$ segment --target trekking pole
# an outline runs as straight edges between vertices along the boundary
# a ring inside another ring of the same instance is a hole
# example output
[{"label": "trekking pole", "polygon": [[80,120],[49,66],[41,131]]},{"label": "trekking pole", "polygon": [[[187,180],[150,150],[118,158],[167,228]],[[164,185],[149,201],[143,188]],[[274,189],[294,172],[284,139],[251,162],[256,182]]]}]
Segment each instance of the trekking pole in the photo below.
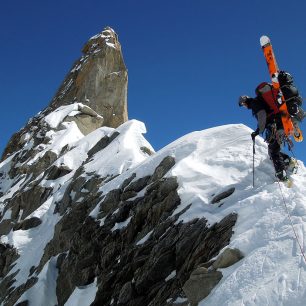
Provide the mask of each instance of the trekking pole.
[{"label": "trekking pole", "polygon": [[255,186],[255,138],[252,139],[253,143],[253,189]]}]

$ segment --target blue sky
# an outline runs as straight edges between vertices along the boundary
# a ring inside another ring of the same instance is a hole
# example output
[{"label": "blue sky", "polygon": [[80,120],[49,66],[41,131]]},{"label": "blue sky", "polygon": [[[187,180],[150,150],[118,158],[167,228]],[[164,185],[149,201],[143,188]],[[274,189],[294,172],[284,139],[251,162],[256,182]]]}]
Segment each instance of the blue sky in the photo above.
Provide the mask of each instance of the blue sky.
[{"label": "blue sky", "polygon": [[[302,95],[306,95],[306,17],[306,1],[279,1],[275,2],[239,0],[235,1],[155,0],[100,1],[92,0],[33,1],[12,0],[1,3],[0,20],[0,30],[1,44],[0,52],[1,64],[0,76],[1,92],[1,126],[0,151],[2,151],[12,134],[20,129],[28,119],[47,106],[74,62],[81,54],[81,48],[89,38],[99,32],[106,26],[111,26],[118,33],[129,74],[128,101],[129,118],[144,121],[148,131],[146,137],[156,150],[187,133],[229,123],[244,123],[255,129],[256,122],[249,112],[238,107],[236,102],[240,94],[254,95],[254,89],[258,83],[269,80],[267,69],[259,43],[260,36],[265,34],[271,37],[280,68],[291,72]],[[296,143],[294,150],[297,157],[305,161],[306,140],[302,143]]]}]

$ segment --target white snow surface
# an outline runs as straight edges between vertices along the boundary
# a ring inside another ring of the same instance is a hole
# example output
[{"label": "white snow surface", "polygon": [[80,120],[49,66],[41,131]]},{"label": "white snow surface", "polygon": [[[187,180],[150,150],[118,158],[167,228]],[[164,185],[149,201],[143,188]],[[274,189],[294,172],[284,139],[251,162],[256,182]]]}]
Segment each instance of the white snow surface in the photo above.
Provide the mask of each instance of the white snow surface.
[{"label": "white snow surface", "polygon": [[34,306],[42,306],[40,305],[48,306],[52,306],[57,305],[56,290],[56,282],[58,274],[58,271],[56,267],[56,263],[57,257],[52,257],[47,263],[39,275],[39,281],[22,295],[17,302],[21,302],[25,300],[29,300],[29,305]]},{"label": "white snow surface", "polygon": [[87,286],[81,287],[83,288],[78,287],[74,290],[72,294],[64,305],[65,306],[80,306],[89,305],[94,301],[97,289],[97,279],[95,279],[95,281],[91,284]]},{"label": "white snow surface", "polygon": [[155,152],[151,145],[147,142],[143,136],[146,132],[145,125],[141,122],[134,119],[123,124],[115,130],[121,134],[115,138],[109,146],[94,155],[94,158],[84,166],[86,172],[89,173],[95,172],[102,177],[113,176],[120,174],[134,167],[143,161],[149,156],[139,149],[142,147],[146,147]]},{"label": "white snow surface", "polygon": [[47,115],[44,119],[49,125],[52,128],[57,128],[59,124],[63,121],[63,119],[69,115],[70,113],[75,114],[75,112],[79,110],[79,105],[84,106],[80,103],[76,103],[72,104],[66,105],[58,108],[54,111]]},{"label": "white snow surface", "polygon": [[[116,177],[99,188],[105,194],[111,190],[120,186],[125,179],[136,173],[135,180],[152,173],[165,156],[174,156],[176,163],[166,176],[177,176],[181,203],[174,214],[191,204],[190,208],[180,216],[179,221],[187,222],[195,218],[206,218],[211,226],[232,212],[239,214],[229,246],[240,249],[246,256],[233,266],[221,270],[223,278],[207,298],[202,301],[199,305],[295,305],[305,305],[306,295],[306,266],[295,238],[283,200],[287,205],[300,243],[305,247],[306,221],[306,203],[305,199],[306,173],[303,163],[299,161],[298,173],[292,176],[294,182],[293,187],[289,189],[275,181],[273,167],[267,155],[267,146],[261,137],[256,137],[255,174],[255,188],[252,187],[252,142],[250,136],[252,130],[241,124],[227,125],[191,133],[175,141],[149,157],[139,148],[144,146],[154,151],[143,135],[146,131],[144,124],[136,120],[130,120],[116,129],[103,127],[85,136],[80,133],[75,125],[67,124],[65,129],[53,132],[52,141],[44,147],[44,152],[52,149],[57,152],[67,143],[72,149],[58,159],[55,164],[68,166],[72,172],[54,181],[43,180],[40,184],[44,186],[53,186],[55,192],[41,207],[28,217],[37,216],[43,221],[40,226],[26,231],[18,230],[1,237],[1,241],[12,244],[19,252],[20,256],[11,272],[20,271],[16,276],[16,287],[27,280],[30,268],[38,265],[46,245],[52,238],[56,223],[60,220],[60,216],[54,213],[55,203],[61,199],[75,172],[80,166],[84,167],[85,175],[95,173],[103,177]],[[57,258],[51,258],[38,276],[38,282],[18,300],[29,299],[33,305],[53,305],[57,303],[54,286],[57,275],[55,264]],[[76,288],[65,305],[90,305],[96,294],[97,286],[96,282],[84,288]],[[0,164],[0,169],[4,176],[0,183],[5,190],[4,198],[9,199],[12,195],[10,189],[13,183],[11,179],[6,178],[12,156]],[[110,136],[116,131],[120,133],[109,145],[87,160],[89,151],[103,136]],[[62,109],[49,115],[48,121],[51,126],[59,126],[58,115],[62,120],[66,115],[76,110],[73,106],[66,110]],[[212,197],[233,187],[236,191],[227,198],[216,204],[211,204]],[[115,230],[126,226],[130,219],[116,225]],[[99,203],[91,213],[91,217],[97,217]],[[144,243],[150,236],[151,232],[138,243]],[[14,191],[21,186],[22,182],[14,186]],[[174,272],[169,277],[176,277]],[[6,219],[11,215],[8,211]],[[104,220],[99,220],[102,226]]]},{"label": "white snow surface", "polygon": [[[58,154],[64,146],[69,145],[71,150],[61,156],[53,164],[59,166],[64,165],[73,170],[68,174],[55,180],[43,179],[39,184],[44,187],[52,187],[54,192],[40,207],[26,218],[39,217],[42,222],[40,226],[27,230],[11,230],[9,234],[0,237],[0,241],[14,246],[20,255],[9,274],[16,273],[14,286],[17,287],[25,283],[28,278],[31,267],[38,266],[47,244],[53,237],[55,225],[60,221],[61,216],[54,213],[56,203],[61,200],[76,170],[83,164],[85,171],[85,177],[87,170],[104,176],[115,176],[137,165],[148,157],[140,148],[145,145],[153,152],[155,151],[142,135],[146,130],[144,124],[136,120],[130,120],[117,129],[102,127],[85,136],[79,130],[74,122],[63,123],[63,127],[58,131],[50,130],[51,141],[43,146],[43,150],[36,154],[27,164],[31,164],[35,162],[47,152],[52,151]],[[20,297],[19,302],[28,299],[34,305],[57,305],[56,291],[52,289],[55,284],[51,282],[57,275],[54,259],[46,263],[41,273],[37,275],[38,281],[32,288]],[[8,173],[14,156],[12,155],[0,164],[0,171],[3,175],[0,179],[0,188],[4,193],[0,200],[0,213],[4,208],[4,200],[9,200],[21,188],[28,183],[23,176],[19,179],[9,179]],[[106,136],[110,136],[116,131],[121,134],[103,150],[94,155],[92,159],[86,164],[89,150],[93,148],[99,140]],[[51,124],[58,125],[60,121],[55,122],[52,118],[63,120],[67,114],[71,114],[75,109],[75,105],[67,105],[48,115]],[[10,209],[4,215],[5,219],[9,219],[11,215]],[[43,293],[49,288],[48,294]],[[113,155],[113,163],[110,155]],[[124,224],[118,224],[119,228]],[[23,215],[21,210],[19,216]],[[105,150],[105,155],[101,154]],[[98,170],[103,168],[107,170]]]},{"label": "white snow surface", "polygon": [[[177,164],[168,172],[167,176],[177,176],[179,184],[179,194],[182,202],[174,214],[184,209],[187,205],[192,204],[188,210],[180,216],[179,221],[187,222],[195,218],[205,217],[211,225],[233,212],[238,213],[238,220],[234,228],[234,234],[228,247],[240,249],[246,257],[231,267],[222,270],[223,278],[211,293],[200,305],[305,305],[306,291],[306,266],[294,236],[290,221],[284,205],[282,194],[289,210],[301,244],[305,247],[306,223],[306,203],[305,198],[306,172],[303,164],[300,160],[298,173],[292,176],[294,183],[293,187],[289,189],[283,184],[278,185],[275,179],[273,166],[267,154],[267,145],[261,137],[256,137],[255,174],[255,187],[252,186],[252,142],[250,136],[252,130],[241,124],[233,124],[191,133],[170,144],[131,170],[124,173],[101,188],[104,193],[119,186],[125,178],[129,177],[132,171],[136,173],[136,179],[152,173],[156,167],[165,156],[173,156]],[[236,188],[235,192],[230,196],[217,204],[211,204],[211,200],[216,195],[232,187]]]}]

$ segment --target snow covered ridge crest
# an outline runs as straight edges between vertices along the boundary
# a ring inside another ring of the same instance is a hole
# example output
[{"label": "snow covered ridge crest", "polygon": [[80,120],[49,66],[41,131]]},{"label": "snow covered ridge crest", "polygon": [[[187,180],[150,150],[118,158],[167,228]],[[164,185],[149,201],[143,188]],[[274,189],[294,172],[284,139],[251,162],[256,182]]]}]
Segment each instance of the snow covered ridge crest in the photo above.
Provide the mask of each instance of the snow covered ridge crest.
[{"label": "snow covered ridge crest", "polygon": [[[156,153],[143,136],[146,131],[143,123],[135,120],[128,121],[117,128],[98,127],[86,135],[80,130],[77,117],[89,117],[99,121],[98,115],[82,113],[82,104],[61,108],[40,120],[38,126],[26,136],[22,150],[15,152],[0,164],[1,212],[0,298],[3,305],[15,305],[22,302],[35,305],[174,305],[191,302],[201,305],[293,305],[303,305],[306,290],[305,266],[298,251],[274,176],[272,166],[267,156],[266,145],[261,138],[257,139],[255,160],[256,172],[255,190],[252,186],[252,143],[250,139],[250,129],[240,124],[223,126],[191,133],[175,141]],[[299,237],[303,237],[306,214],[304,191],[306,176],[304,165],[300,163],[299,173],[294,176],[294,188],[282,190],[286,199],[292,199],[289,206]]]},{"label": "snow covered ridge crest", "polygon": [[[0,164],[0,205],[1,213],[0,217],[1,253],[3,257],[0,266],[0,275],[3,279],[0,288],[0,296],[2,301],[6,300],[8,304],[15,302],[23,291],[35,283],[36,277],[30,278],[42,258],[45,247],[53,235],[54,227],[68,208],[68,204],[63,199],[67,200],[71,204],[77,191],[79,198],[85,199],[91,192],[91,196],[98,197],[96,193],[98,187],[125,171],[134,167],[155,151],[141,135],[146,132],[144,124],[135,120],[130,121],[116,129],[101,126],[104,119],[87,106],[77,103],[61,107],[45,117],[40,114],[33,119],[37,124],[20,138],[22,149],[15,152]],[[90,185],[80,189],[78,185],[82,181]]]}]

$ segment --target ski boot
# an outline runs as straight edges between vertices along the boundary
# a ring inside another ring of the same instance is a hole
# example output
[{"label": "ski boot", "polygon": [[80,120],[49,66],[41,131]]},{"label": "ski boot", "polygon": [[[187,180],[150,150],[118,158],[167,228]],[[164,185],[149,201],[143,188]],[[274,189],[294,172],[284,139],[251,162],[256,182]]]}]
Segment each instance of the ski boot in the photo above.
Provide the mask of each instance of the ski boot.
[{"label": "ski boot", "polygon": [[275,177],[276,175],[276,177],[279,181],[284,182],[288,181],[289,179],[285,170],[283,170],[276,172]]},{"label": "ski boot", "polygon": [[290,157],[284,160],[284,162],[286,171],[292,174],[296,174],[297,172],[298,167],[298,163],[296,159],[292,157]]},{"label": "ski boot", "polygon": [[279,182],[280,182],[284,183],[287,188],[291,188],[293,184],[292,178],[291,180],[287,175],[286,171],[284,170],[282,170],[278,172],[277,171],[275,175],[278,181]]}]

